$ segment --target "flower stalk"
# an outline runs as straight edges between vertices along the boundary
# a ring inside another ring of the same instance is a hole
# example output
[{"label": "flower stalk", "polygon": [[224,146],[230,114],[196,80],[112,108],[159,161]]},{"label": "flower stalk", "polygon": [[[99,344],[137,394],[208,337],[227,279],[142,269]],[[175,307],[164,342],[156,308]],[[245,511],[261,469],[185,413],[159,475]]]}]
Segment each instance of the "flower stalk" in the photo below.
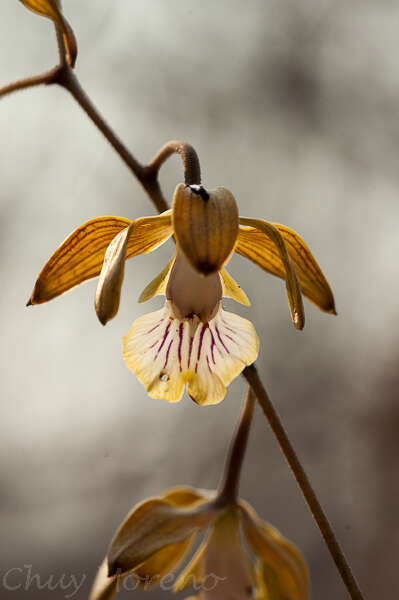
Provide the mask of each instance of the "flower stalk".
[{"label": "flower stalk", "polygon": [[227,457],[224,471],[219,486],[219,490],[215,500],[216,505],[226,505],[233,504],[237,501],[241,472],[246,451],[248,439],[253,417],[255,402],[255,395],[251,387],[249,386],[243,406],[236,427],[231,440],[229,452]]},{"label": "flower stalk", "polygon": [[301,490],[309,508],[315,520],[344,583],[352,600],[365,600],[347,560],[324,511],[314,491],[306,473],[296,453],[277,412],[273,405],[254,365],[250,365],[243,370],[243,375],[255,394],[258,401]]}]

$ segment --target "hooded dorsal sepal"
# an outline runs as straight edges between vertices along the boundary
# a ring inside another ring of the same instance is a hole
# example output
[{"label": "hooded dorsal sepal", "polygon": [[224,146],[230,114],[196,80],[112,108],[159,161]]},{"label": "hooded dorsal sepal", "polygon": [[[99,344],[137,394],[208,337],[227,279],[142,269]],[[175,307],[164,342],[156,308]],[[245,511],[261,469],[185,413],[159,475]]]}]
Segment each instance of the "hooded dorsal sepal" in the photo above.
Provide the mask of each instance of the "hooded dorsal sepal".
[{"label": "hooded dorsal sepal", "polygon": [[187,186],[180,183],[175,190],[173,202],[173,226],[177,242],[185,256],[195,269],[205,275],[220,271],[231,255],[237,240],[239,223],[237,205],[233,195],[226,188],[220,187],[213,190],[207,190],[203,187],[198,185]]}]

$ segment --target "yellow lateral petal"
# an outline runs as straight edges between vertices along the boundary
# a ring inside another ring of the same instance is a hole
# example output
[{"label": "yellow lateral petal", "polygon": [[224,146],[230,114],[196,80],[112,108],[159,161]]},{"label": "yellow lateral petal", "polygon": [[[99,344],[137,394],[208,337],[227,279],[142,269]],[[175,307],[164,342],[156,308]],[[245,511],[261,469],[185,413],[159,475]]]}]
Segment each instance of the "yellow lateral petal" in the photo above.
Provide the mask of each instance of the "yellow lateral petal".
[{"label": "yellow lateral petal", "polygon": [[[33,292],[28,304],[39,304],[50,300],[62,294],[77,285],[99,275],[102,267],[106,250],[113,238],[132,223],[131,220],[120,217],[107,216],[93,219],[83,224],[71,234],[67,238],[49,259],[38,276]],[[166,211],[162,215],[137,219],[127,245],[126,259],[143,253],[150,252],[166,241],[172,234],[170,211]]]},{"label": "yellow lateral petal", "polygon": [[135,569],[161,549],[187,539],[200,529],[206,527],[213,518],[215,510],[206,504],[187,508],[177,507],[161,498],[153,498],[136,505],[117,531],[111,543],[108,555],[109,574],[113,575],[118,572],[123,573]]},{"label": "yellow lateral petal", "polygon": [[[279,224],[273,224],[281,233],[284,238],[288,252],[295,269],[303,294],[320,309],[331,314],[336,314],[333,294],[330,287],[319,266],[305,242],[295,231]],[[262,232],[257,229],[240,227],[237,244],[235,251],[254,262],[260,267],[272,274],[285,279],[285,270],[279,254],[273,242]]]},{"label": "yellow lateral petal", "polygon": [[251,304],[245,292],[236,282],[227,271],[226,269],[221,269],[220,273],[223,289],[223,297],[227,297],[232,299],[244,305],[250,306]]},{"label": "yellow lateral petal", "polygon": [[134,227],[134,222],[131,225],[123,230],[113,238],[106,251],[104,258],[103,266],[100,274],[95,296],[95,309],[100,322],[104,325],[117,314],[119,308],[121,291],[124,275],[124,268],[126,257],[126,250],[129,239]]},{"label": "yellow lateral petal", "polygon": [[165,295],[167,285],[171,269],[173,265],[175,258],[175,254],[172,258],[164,268],[146,287],[141,294],[138,301],[140,303],[144,302],[158,295]]},{"label": "yellow lateral petal", "polygon": [[225,188],[219,187],[214,190],[206,191],[202,186],[186,186],[180,183],[175,190],[173,201],[173,226],[177,242],[188,260],[193,267],[205,275],[219,271],[231,255],[237,238],[238,230],[238,209],[233,195]]},{"label": "yellow lateral petal", "polygon": [[71,27],[59,9],[58,5],[56,0],[20,0],[28,9],[42,16],[49,18],[60,28],[63,33],[65,45],[67,52],[67,56],[68,62],[71,67],[74,67],[77,55],[77,44],[75,36]]},{"label": "yellow lateral petal", "polygon": [[295,546],[281,535],[276,529],[260,520],[255,512],[247,503],[240,501],[243,529],[250,548],[259,560],[258,571],[258,583],[264,595],[260,595],[261,599],[265,598],[269,599],[269,590],[266,584],[270,582],[275,593],[271,598],[278,600],[310,600],[310,582],[308,570],[303,556]]},{"label": "yellow lateral petal", "polygon": [[[262,220],[240,217],[240,224],[254,228],[260,231],[264,237],[268,237],[277,251],[281,262],[284,267],[284,276],[286,283],[286,290],[293,323],[297,329],[303,329],[305,320],[301,291],[295,270],[292,263],[283,237],[278,228],[271,224]],[[235,251],[249,258],[258,264],[254,257],[256,246],[253,245],[244,253],[241,241],[242,228],[240,228],[239,234]]]}]

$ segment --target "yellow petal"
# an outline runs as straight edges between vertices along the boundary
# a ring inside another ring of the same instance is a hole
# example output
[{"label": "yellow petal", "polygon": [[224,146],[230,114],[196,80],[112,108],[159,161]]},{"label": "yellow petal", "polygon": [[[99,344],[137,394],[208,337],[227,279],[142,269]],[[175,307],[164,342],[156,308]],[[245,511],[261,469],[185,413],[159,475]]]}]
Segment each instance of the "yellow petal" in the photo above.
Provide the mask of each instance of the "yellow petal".
[{"label": "yellow petal", "polygon": [[[177,567],[180,562],[186,553],[194,538],[194,535],[182,542],[168,546],[157,553],[137,569],[133,572],[140,576],[141,581],[153,581],[153,586],[162,577]],[[179,507],[191,507],[200,505],[210,501],[214,495],[208,492],[191,487],[185,486],[180,486],[165,491],[162,495],[162,499],[164,499],[174,506]],[[148,575],[152,572],[152,580]]]},{"label": "yellow petal", "polygon": [[[293,266],[283,237],[278,229],[272,224],[262,220],[240,217],[240,224],[254,228],[262,232],[263,236],[267,236],[274,246],[278,253],[280,260],[284,267],[287,295],[293,323],[297,329],[303,329],[304,325],[304,314],[301,291],[295,270]],[[254,258],[254,248],[250,246],[250,251],[243,252],[240,236],[242,232],[242,228],[240,228],[238,239],[235,251],[257,262]]]},{"label": "yellow petal", "polygon": [[256,590],[256,600],[288,600],[286,595],[280,584],[280,580],[276,571],[262,560],[258,559],[255,566]]},{"label": "yellow petal", "polygon": [[246,306],[250,306],[251,304],[245,292],[236,282],[227,271],[226,269],[221,269],[220,273],[223,289],[223,297],[227,297],[232,299]]},{"label": "yellow petal", "polygon": [[[162,577],[176,568],[187,552],[194,536],[193,535],[181,541],[167,546],[156,552],[133,570],[122,575],[115,575],[108,578],[108,560],[104,559],[93,584],[89,600],[107,600],[113,597],[126,576],[134,578],[133,584],[129,584],[129,588],[137,582],[137,585],[148,589],[156,585]],[[214,496],[206,491],[187,486],[179,486],[167,490],[159,497],[172,506],[179,507],[192,507],[207,503]]]},{"label": "yellow petal", "polygon": [[174,593],[178,593],[189,587],[196,586],[196,590],[200,585],[204,576],[204,554],[207,549],[209,539],[209,535],[202,543],[178,577],[173,588]]},{"label": "yellow petal", "polygon": [[234,507],[231,507],[221,514],[213,524],[209,534],[179,577],[174,587],[174,591],[178,592],[190,586],[194,586],[202,591],[201,597],[208,600],[218,600],[224,598],[231,600],[239,600],[252,597],[252,586],[254,582],[253,570],[248,556],[241,542],[238,518]]},{"label": "yellow petal", "polygon": [[179,542],[169,545],[154,554],[134,570],[134,575],[137,579],[139,586],[146,589],[150,589],[159,584],[161,579],[166,575],[170,573],[177,568],[187,553],[193,541],[195,534]]},{"label": "yellow petal", "polygon": [[119,583],[121,583],[121,578],[118,576],[112,577],[108,577],[108,564],[106,558],[101,565],[97,573],[90,592],[89,600],[111,600],[117,592]]},{"label": "yellow petal", "polygon": [[187,382],[188,392],[194,401],[201,405],[216,404],[224,398],[227,386],[248,365],[255,361],[258,353],[259,343],[254,327],[249,321],[237,315],[219,309],[215,317],[207,323],[203,323],[196,315],[180,320],[172,312],[170,303],[166,301],[165,308],[141,317],[134,322],[130,331],[123,339],[123,356],[126,363],[144,386],[151,397],[176,402],[180,400]]},{"label": "yellow petal", "polygon": [[175,506],[191,506],[198,503],[202,503],[210,500],[212,496],[209,492],[195,488],[187,486],[179,486],[165,491],[162,495],[162,498],[166,500]]},{"label": "yellow petal", "polygon": [[146,301],[158,295],[165,295],[167,285],[171,269],[175,259],[174,255],[172,258],[164,268],[146,287],[141,294],[138,301],[141,303]]},{"label": "yellow petal", "polygon": [[[330,287],[319,266],[307,245],[295,231],[279,224],[273,224],[281,233],[285,241],[288,252],[295,269],[303,294],[312,302],[322,310],[336,315],[333,295]],[[268,272],[285,279],[285,269],[274,243],[261,231],[252,227],[248,228],[240,227],[237,244],[235,251],[249,259]]]},{"label": "yellow petal", "polygon": [[206,275],[220,270],[231,255],[237,238],[238,230],[238,211],[234,196],[225,188],[219,187],[214,190],[206,191],[202,186],[186,186],[180,183],[175,190],[173,202],[173,223],[176,240],[186,257],[195,269]]},{"label": "yellow petal", "polygon": [[117,314],[119,308],[121,291],[124,275],[124,268],[126,257],[126,252],[128,241],[134,226],[134,222],[130,226],[124,229],[112,240],[105,253],[103,266],[100,275],[96,291],[95,300],[95,309],[100,322],[104,325]]},{"label": "yellow petal", "polygon": [[72,29],[67,21],[59,9],[57,2],[57,0],[20,0],[27,8],[40,15],[51,19],[61,30],[63,34],[67,55],[68,62],[72,68],[75,63],[77,55],[77,43]]},{"label": "yellow petal", "polygon": [[[276,529],[260,520],[253,509],[246,503],[241,501],[240,505],[244,532],[250,548],[260,561],[258,568],[258,582],[263,593],[259,598],[272,598],[278,600],[310,600],[310,582],[308,570],[304,559],[298,549],[281,535]],[[274,590],[275,595],[269,596],[268,581]]]},{"label": "yellow petal", "polygon": [[185,508],[177,507],[162,498],[152,498],[141,503],[134,508],[117,531],[111,544],[108,555],[109,574],[113,575],[118,572],[123,573],[138,567],[157,552],[167,546],[181,542],[189,538],[197,531],[207,526],[214,516],[215,509],[210,508],[207,504]]},{"label": "yellow petal", "polygon": [[[99,275],[102,267],[106,250],[113,238],[133,222],[121,217],[106,216],[93,219],[83,224],[71,234],[55,252],[44,266],[38,277],[31,297],[28,304],[39,304],[50,300],[62,294],[77,285]],[[126,259],[143,253],[150,252],[166,241],[172,234],[170,211],[166,211],[162,215],[137,219],[127,245]]]}]

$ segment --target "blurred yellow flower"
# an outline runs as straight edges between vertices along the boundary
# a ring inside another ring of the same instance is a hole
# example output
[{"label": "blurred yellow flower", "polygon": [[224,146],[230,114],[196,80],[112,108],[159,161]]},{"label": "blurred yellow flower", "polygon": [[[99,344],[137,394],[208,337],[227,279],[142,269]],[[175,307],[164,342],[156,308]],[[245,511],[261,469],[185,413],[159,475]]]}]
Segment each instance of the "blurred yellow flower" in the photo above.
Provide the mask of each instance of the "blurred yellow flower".
[{"label": "blurred yellow flower", "polygon": [[259,344],[253,325],[248,320],[222,309],[222,297],[228,297],[249,306],[248,297],[223,267],[234,251],[248,258],[265,270],[284,279],[293,322],[299,330],[305,326],[301,292],[325,312],[335,313],[333,294],[320,268],[300,236],[286,227],[259,220],[239,217],[234,196],[226,189],[221,187],[209,192],[202,187],[179,184],[174,195],[173,208],[157,216],[140,218],[134,221],[118,217],[100,217],[87,222],[73,232],[55,252],[41,271],[28,305],[43,303],[67,291],[76,285],[99,275],[95,304],[97,315],[103,324],[115,316],[119,307],[125,260],[133,256],[152,251],[174,235],[176,242],[176,252],[166,267],[145,289],[139,299],[140,303],[160,294],[167,295],[163,309],[141,316],[123,339],[123,355],[127,365],[143,384],[150,396],[175,402],[180,400],[186,385],[193,400],[202,405],[218,403],[224,398],[227,386],[245,367],[256,360]]},{"label": "blurred yellow flower", "polygon": [[[275,529],[260,520],[253,509],[243,501],[225,506],[219,504],[212,494],[191,488],[181,488],[171,489],[158,497],[149,499],[133,508],[114,536],[107,556],[96,577],[89,600],[109,600],[131,577],[137,586],[147,589],[155,586],[170,587],[172,575],[187,555],[198,531],[207,530],[206,536],[190,561],[174,582],[175,593],[190,587],[199,593],[196,597],[202,600],[238,600],[253,598],[261,600],[310,600],[310,582],[306,564],[300,552]],[[246,549],[244,541],[255,558],[254,564]]]}]

